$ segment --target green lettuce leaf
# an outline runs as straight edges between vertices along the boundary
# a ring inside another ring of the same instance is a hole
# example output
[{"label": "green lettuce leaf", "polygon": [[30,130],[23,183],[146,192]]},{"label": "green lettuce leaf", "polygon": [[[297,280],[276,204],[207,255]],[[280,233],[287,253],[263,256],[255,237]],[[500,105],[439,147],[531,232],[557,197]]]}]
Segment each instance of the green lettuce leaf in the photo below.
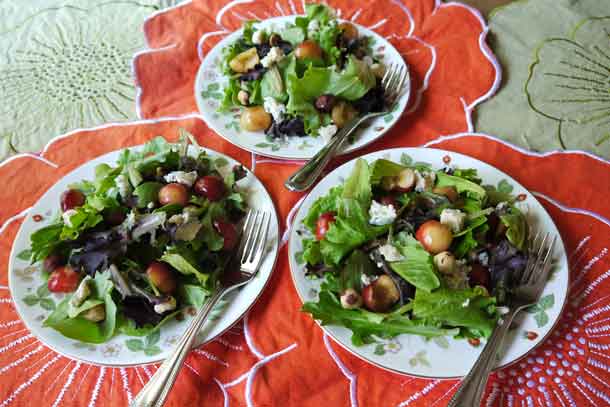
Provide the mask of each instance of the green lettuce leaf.
[{"label": "green lettuce leaf", "polygon": [[445,329],[425,324],[420,321],[414,321],[402,315],[387,315],[371,312],[360,308],[351,310],[342,308],[339,299],[328,291],[320,291],[318,302],[306,302],[301,310],[311,314],[313,318],[319,320],[322,325],[335,325],[344,326],[352,331],[352,343],[357,347],[374,341],[373,335],[388,338],[403,334],[415,334],[430,338],[438,336],[455,335],[459,332],[455,329]]},{"label": "green lettuce leaf", "polygon": [[71,319],[68,314],[70,307],[70,300],[71,296],[65,298],[59,303],[57,307],[47,318],[43,323],[43,326],[50,327],[58,331],[63,335],[69,338],[89,343],[104,343],[114,335],[116,329],[117,315],[117,307],[111,296],[114,286],[110,278],[110,272],[100,273],[98,272],[90,284],[91,292],[91,298],[101,300],[105,305],[105,320],[98,322],[89,321],[79,316]]},{"label": "green lettuce leaf", "polygon": [[360,292],[362,284],[362,275],[373,275],[375,272],[375,266],[367,254],[360,250],[354,250],[348,258],[343,269],[341,271],[339,280],[341,289],[342,292],[349,288],[352,288]]},{"label": "green lettuce leaf", "polygon": [[486,190],[480,185],[467,179],[451,175],[449,175],[442,171],[437,171],[437,182],[436,186],[440,187],[447,186],[453,186],[460,194],[464,193],[466,196],[484,203],[486,196]]},{"label": "green lettuce leaf", "polygon": [[431,256],[414,237],[405,232],[401,232],[393,238],[393,244],[405,258],[404,260],[388,263],[394,272],[418,289],[430,292],[440,286],[440,281],[435,271],[435,267]]},{"label": "green lettuce leaf", "polygon": [[376,226],[368,224],[368,207],[365,209],[357,200],[344,198],[340,202],[339,210],[334,223],[332,223],[324,238],[320,243],[321,252],[325,264],[332,265],[336,265],[348,254],[353,250],[366,242],[386,233],[390,225]]},{"label": "green lettuce leaf", "polygon": [[311,265],[319,264],[322,260],[322,255],[320,249],[320,242],[314,239],[307,239],[303,241],[303,248],[302,257],[303,261]]},{"label": "green lettuce leaf", "polygon": [[55,223],[42,228],[33,233],[30,237],[31,247],[31,262],[34,263],[42,260],[48,256],[60,243],[60,237],[62,232],[63,226],[61,223]]},{"label": "green lettuce leaf", "polygon": [[456,290],[441,288],[432,292],[427,292],[423,290],[417,290],[413,304],[413,314],[415,318],[424,320],[431,324],[439,324],[445,326],[460,327],[467,328],[470,333],[477,337],[489,337],[495,326],[498,316],[495,304],[495,298],[487,296],[485,290],[479,286],[471,289]]},{"label": "green lettuce leaf", "polygon": [[199,270],[197,263],[192,252],[181,246],[172,246],[167,248],[160,260],[169,264],[179,272],[185,275],[194,275],[200,283],[204,286],[210,275]]},{"label": "green lettuce leaf", "polygon": [[528,236],[528,223],[523,213],[515,206],[511,204],[508,213],[500,216],[502,223],[507,227],[506,236],[510,243],[520,250],[524,251]]},{"label": "green lettuce leaf", "polygon": [[344,184],[342,197],[345,199],[352,199],[358,202],[366,209],[370,206],[372,194],[370,178],[371,178],[371,172],[367,161],[363,159],[358,159],[355,164],[350,176],[345,180]]},{"label": "green lettuce leaf", "polygon": [[137,202],[137,206],[140,208],[146,208],[149,203],[153,202],[157,202],[159,190],[164,186],[160,182],[149,181],[141,184],[134,190],[134,195],[138,197]]},{"label": "green lettuce leaf", "polygon": [[104,220],[100,211],[86,202],[85,205],[72,209],[76,212],[68,218],[70,222],[69,224],[64,223],[60,236],[60,240],[74,240],[84,231],[95,226]]},{"label": "green lettuce leaf", "polygon": [[370,183],[373,185],[378,185],[383,177],[390,176],[396,176],[406,167],[402,165],[389,160],[383,159],[378,159],[373,162],[371,166],[371,172]]},{"label": "green lettuce leaf", "polygon": [[302,223],[313,233],[315,233],[316,225],[317,220],[321,214],[328,212],[338,212],[339,203],[342,198],[343,192],[343,186],[332,187],[326,195],[317,199],[312,205]]}]

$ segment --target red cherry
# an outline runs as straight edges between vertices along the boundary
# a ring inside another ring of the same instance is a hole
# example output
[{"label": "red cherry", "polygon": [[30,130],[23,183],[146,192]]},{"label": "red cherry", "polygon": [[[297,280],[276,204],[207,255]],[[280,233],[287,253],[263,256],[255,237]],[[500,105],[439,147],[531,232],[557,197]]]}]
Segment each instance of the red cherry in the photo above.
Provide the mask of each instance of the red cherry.
[{"label": "red cherry", "polygon": [[316,237],[318,240],[322,240],[330,227],[330,226],[335,220],[335,216],[333,212],[327,212],[321,214],[317,220],[316,225]]},{"label": "red cherry", "polygon": [[422,224],[418,229],[415,236],[417,239],[429,253],[436,254],[448,250],[451,244],[453,237],[451,230],[446,226],[435,220],[429,220]]},{"label": "red cherry", "polygon": [[187,206],[189,199],[189,194],[185,186],[181,184],[177,183],[171,183],[162,187],[159,191],[158,196],[158,200],[161,205],[175,204],[183,206]]},{"label": "red cherry", "polygon": [[168,266],[164,263],[153,261],[149,265],[146,271],[147,275],[154,286],[158,288],[161,293],[165,294],[171,294],[175,291],[176,287],[176,279],[174,275]]},{"label": "red cherry", "polygon": [[50,275],[47,284],[49,291],[58,293],[62,292],[64,293],[71,292],[75,291],[78,286],[80,279],[80,274],[73,269],[69,266],[63,266],[55,269]]},{"label": "red cherry", "polygon": [[198,178],[194,186],[195,193],[201,196],[205,197],[211,201],[216,201],[220,200],[224,196],[225,190],[225,186],[223,181],[220,177],[213,175],[209,175]]},{"label": "red cherry", "polygon": [[68,189],[62,193],[60,200],[61,209],[64,212],[73,208],[82,206],[85,202],[86,199],[84,194],[80,191],[75,189]]},{"label": "red cherry", "polygon": [[238,242],[238,234],[234,224],[218,219],[213,222],[213,225],[217,232],[223,237],[224,241],[223,250],[231,251],[235,247]]}]

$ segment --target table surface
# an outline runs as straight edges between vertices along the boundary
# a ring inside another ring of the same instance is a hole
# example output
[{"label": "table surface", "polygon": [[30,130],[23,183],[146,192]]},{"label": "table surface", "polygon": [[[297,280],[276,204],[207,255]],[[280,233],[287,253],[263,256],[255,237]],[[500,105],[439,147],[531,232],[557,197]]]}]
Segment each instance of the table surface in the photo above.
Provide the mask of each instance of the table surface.
[{"label": "table surface", "polygon": [[462,2],[470,5],[480,10],[484,15],[488,15],[490,11],[499,6],[507,4],[514,0],[462,0]]},{"label": "table surface", "polygon": [[[8,285],[8,253],[20,224],[40,195],[67,172],[95,157],[126,146],[141,144],[157,134],[176,140],[179,127],[191,132],[204,147],[224,152],[251,168],[272,194],[284,232],[290,229],[292,215],[304,195],[285,191],[281,181],[294,171],[298,163],[270,159],[236,148],[207,128],[198,115],[193,93],[195,73],[201,62],[197,51],[206,52],[222,37],[213,35],[220,25],[231,31],[240,25],[239,17],[251,12],[276,16],[284,11],[277,4],[301,5],[290,0],[257,0],[251,3],[225,0],[140,0],[136,2],[104,2],[81,0],[78,6],[35,8],[32,4],[71,3],[75,0],[6,1],[0,5],[0,26],[0,45],[23,40],[21,47],[7,48],[7,55],[46,55],[36,47],[44,31],[66,50],[85,48],[65,47],[65,43],[95,47],[101,38],[114,44],[118,56],[105,51],[97,54],[88,51],[70,65],[77,71],[61,78],[71,85],[81,66],[100,68],[86,59],[96,54],[95,61],[115,75],[105,78],[121,87],[76,88],[80,91],[97,91],[113,100],[117,90],[123,95],[121,104],[102,104],[103,122],[86,103],[84,112],[94,112],[74,123],[48,125],[45,120],[70,113],[61,103],[39,116],[36,103],[4,102],[10,115],[0,116],[0,141],[18,142],[10,152],[43,151],[39,154],[22,154],[0,164],[0,333],[0,406],[24,406],[36,399],[41,407],[61,405],[126,406],[158,367],[154,365],[129,368],[99,367],[73,361],[50,350],[29,334],[15,311]],[[511,175],[535,195],[556,222],[570,257],[570,299],[551,337],[523,360],[491,377],[483,405],[608,406],[610,320],[610,204],[602,197],[610,196],[609,161],[579,150],[546,152],[519,146],[473,124],[479,104],[495,101],[520,72],[527,74],[534,43],[520,51],[526,62],[511,71],[502,56],[516,57],[520,53],[484,41],[489,27],[476,11],[449,1],[445,5],[431,0],[327,0],[364,25],[377,25],[376,31],[393,38],[393,45],[402,51],[413,72],[413,106],[385,138],[351,156],[339,158],[333,166],[366,152],[395,147],[424,146],[459,152],[484,161]],[[293,286],[284,243],[271,283],[245,318],[219,339],[192,352],[167,406],[199,405],[264,406],[443,406],[459,383],[454,380],[433,380],[398,375],[374,367],[340,347],[303,312]],[[534,0],[507,8],[502,14],[521,22],[561,3],[564,13],[575,11],[574,4],[600,0]],[[30,106],[32,120],[13,120],[20,137],[3,137],[17,106]],[[484,16],[509,0],[460,0],[481,10]],[[21,88],[9,94],[26,98],[43,75],[22,83],[9,79],[4,82]],[[19,16],[25,21],[3,37],[2,26]],[[577,21],[556,18],[566,23],[552,35],[563,37]],[[123,352],[128,348],[90,347],[91,352]],[[35,137],[43,133],[49,137],[64,134],[42,149],[46,142]],[[504,24],[508,39],[525,32]],[[414,352],[405,363],[423,363],[424,358]],[[514,86],[524,99],[524,78]],[[54,38],[48,26],[62,27]],[[513,104],[504,103],[499,112],[509,111]],[[542,31],[550,22],[545,21],[535,26]],[[28,123],[32,137],[22,135]],[[537,332],[522,332],[530,340]],[[44,65],[42,72],[61,65]],[[408,4],[409,15],[398,4]],[[607,15],[606,10],[586,15]],[[14,270],[27,278],[26,270]],[[536,310],[542,317],[547,307]]]}]

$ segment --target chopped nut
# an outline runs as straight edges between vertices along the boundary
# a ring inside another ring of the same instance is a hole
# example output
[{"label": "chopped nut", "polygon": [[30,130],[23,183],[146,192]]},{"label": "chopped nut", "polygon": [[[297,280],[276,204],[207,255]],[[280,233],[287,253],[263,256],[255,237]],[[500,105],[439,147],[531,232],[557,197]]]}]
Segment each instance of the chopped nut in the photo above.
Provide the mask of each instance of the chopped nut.
[{"label": "chopped nut", "polygon": [[87,298],[91,292],[89,285],[89,281],[92,278],[88,277],[83,279],[74,293],[70,300],[71,304],[75,307],[80,306]]},{"label": "chopped nut", "polygon": [[362,304],[362,297],[355,289],[347,288],[340,297],[340,301],[343,308],[348,309],[352,309],[360,307]]},{"label": "chopped nut", "polygon": [[105,305],[103,304],[99,304],[87,310],[80,314],[84,319],[94,322],[99,322],[105,319]]},{"label": "chopped nut", "polygon": [[249,103],[249,94],[248,92],[244,90],[240,90],[238,93],[237,97],[239,101],[242,105],[247,106]]},{"label": "chopped nut", "polygon": [[240,73],[244,73],[252,69],[260,62],[256,48],[252,47],[234,57],[229,63],[229,65],[233,71]]},{"label": "chopped nut", "polygon": [[169,296],[165,301],[158,304],[154,305],[154,311],[159,314],[162,314],[168,311],[174,310],[176,307],[176,301],[174,297],[173,296]]}]

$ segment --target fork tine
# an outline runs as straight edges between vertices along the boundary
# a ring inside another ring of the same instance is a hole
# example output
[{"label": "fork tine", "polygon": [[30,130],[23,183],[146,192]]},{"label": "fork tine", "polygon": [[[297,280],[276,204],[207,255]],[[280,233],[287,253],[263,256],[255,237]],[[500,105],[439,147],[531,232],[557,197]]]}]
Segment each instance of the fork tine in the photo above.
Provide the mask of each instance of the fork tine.
[{"label": "fork tine", "polygon": [[257,237],[259,233],[262,223],[264,219],[265,213],[258,211],[255,224],[253,227],[253,231],[242,256],[242,264],[246,262],[251,262],[251,258],[254,252],[254,248],[257,242]]},{"label": "fork tine", "polygon": [[240,235],[239,244],[237,251],[235,252],[237,256],[240,256],[244,249],[248,235],[250,232],[249,228],[251,227],[252,220],[255,215],[256,211],[251,209],[247,213],[246,218],[242,227]]},{"label": "fork tine", "polygon": [[381,82],[384,89],[387,87],[387,84],[390,77],[394,69],[394,64],[390,64],[383,77]]},{"label": "fork tine", "polygon": [[261,229],[261,233],[258,234],[256,241],[257,243],[254,252],[252,261],[254,270],[258,269],[264,253],[266,245],[271,216],[266,211],[263,215],[263,220],[262,224],[264,225]]},{"label": "fork tine", "polygon": [[544,233],[541,238],[541,242],[535,257],[535,261],[529,276],[525,282],[527,284],[533,284],[536,280],[542,269],[542,267],[546,259],[546,256],[548,253],[546,246],[547,246],[547,242],[550,237],[550,233]]},{"label": "fork tine", "polygon": [[243,247],[240,253],[239,253],[241,257],[239,262],[243,263],[245,258],[246,258],[246,254],[253,241],[254,233],[254,229],[256,225],[259,214],[259,211],[255,210],[252,215],[250,221],[246,237],[242,241]]},{"label": "fork tine", "polygon": [[397,86],[397,94],[400,94],[405,83],[407,79],[408,75],[408,68],[404,69],[401,69],[401,75],[400,80]]},{"label": "fork tine", "polygon": [[519,283],[523,285],[523,284],[527,284],[533,273],[536,268],[538,258],[536,252],[536,247],[538,247],[538,243],[541,232],[537,230],[533,238],[530,239],[527,246],[527,250],[528,258],[526,266],[519,278]]},{"label": "fork tine", "polygon": [[396,86],[402,75],[404,68],[401,66],[396,69],[395,75],[392,78],[392,83],[391,81],[388,85],[389,88],[392,92],[396,92]]},{"label": "fork tine", "polygon": [[541,282],[545,283],[548,279],[548,275],[551,269],[552,258],[552,254],[554,249],[554,247],[556,240],[556,236],[553,236],[553,238],[541,261],[541,263],[538,269],[541,270],[537,273],[535,273],[535,277],[533,282],[537,284]]}]

